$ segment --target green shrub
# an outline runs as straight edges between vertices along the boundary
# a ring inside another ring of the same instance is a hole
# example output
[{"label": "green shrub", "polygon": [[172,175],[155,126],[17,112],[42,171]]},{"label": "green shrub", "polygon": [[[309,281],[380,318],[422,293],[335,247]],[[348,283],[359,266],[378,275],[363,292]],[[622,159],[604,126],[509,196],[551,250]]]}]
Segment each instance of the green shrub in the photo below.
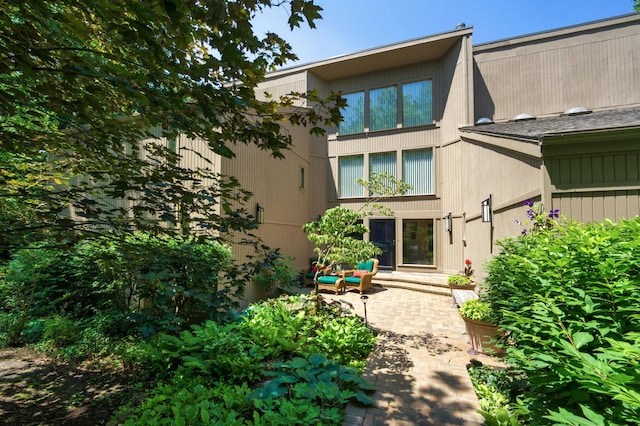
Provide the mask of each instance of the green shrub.
[{"label": "green shrub", "polygon": [[337,361],[343,364],[350,364],[359,365],[356,361],[364,361],[374,346],[376,339],[371,329],[367,328],[359,318],[354,316],[345,316],[317,321],[313,323],[313,326],[307,329],[310,335],[306,352],[308,354],[319,352],[324,354],[329,358]]},{"label": "green shrub", "polygon": [[221,327],[212,321],[207,321],[204,325],[192,325],[192,331],[186,330],[175,336],[162,333],[157,335],[149,351],[152,365],[149,367],[161,377],[168,377],[173,373],[178,372],[185,377],[200,376],[207,377],[211,381],[227,380],[236,383],[254,380],[259,377],[262,366],[260,357],[256,357],[252,351],[254,344],[243,336],[237,324],[233,323]]},{"label": "green shrub", "polygon": [[226,425],[245,425],[252,424],[245,419],[251,418],[252,406],[248,398],[250,391],[246,383],[237,385],[221,382],[208,384],[201,378],[179,379],[170,384],[159,384],[150,392],[150,396],[139,407],[125,407],[119,411],[113,419],[114,423],[130,426],[147,425],[189,425],[193,426]]},{"label": "green shrub", "polygon": [[487,301],[479,299],[471,299],[462,303],[459,309],[459,313],[463,318],[467,318],[475,321],[490,322],[494,322],[495,316],[491,304]]},{"label": "green shrub", "polygon": [[78,246],[75,259],[80,279],[89,282],[124,312],[129,312],[146,336],[159,331],[177,332],[208,319],[220,319],[227,316],[232,307],[238,306],[233,293],[219,285],[220,274],[231,262],[231,248],[212,240],[197,240],[187,237],[150,236],[142,232],[127,236],[108,236],[92,241],[85,241]]},{"label": "green shrub", "polygon": [[640,321],[637,296],[640,288],[640,218],[615,223],[608,222],[590,225],[568,224],[560,226],[548,225],[526,235],[501,242],[502,252],[488,263],[485,284],[487,295],[499,317],[499,325],[515,343],[507,348],[509,363],[527,375],[530,386],[525,394],[527,408],[531,413],[529,420],[532,424],[547,424],[550,419],[561,424],[574,424],[577,418],[603,419],[594,424],[629,424],[640,418]]},{"label": "green shrub", "polygon": [[461,275],[457,274],[459,275],[451,275],[447,277],[447,283],[451,285],[459,285],[457,286],[466,285],[472,285],[473,281],[471,277],[465,275]]}]

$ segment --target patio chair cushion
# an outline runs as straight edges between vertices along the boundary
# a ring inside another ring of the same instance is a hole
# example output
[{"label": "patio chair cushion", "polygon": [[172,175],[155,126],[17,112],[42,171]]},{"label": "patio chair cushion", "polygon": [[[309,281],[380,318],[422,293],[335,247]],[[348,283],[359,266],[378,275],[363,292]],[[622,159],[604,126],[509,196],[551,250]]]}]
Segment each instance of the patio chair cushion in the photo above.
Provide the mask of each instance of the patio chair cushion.
[{"label": "patio chair cushion", "polygon": [[319,283],[328,284],[334,284],[343,277],[340,276],[320,276],[316,279]]},{"label": "patio chair cushion", "polygon": [[372,272],[369,270],[357,270],[353,272],[353,276],[356,277],[361,277],[363,275]]},{"label": "patio chair cushion", "polygon": [[367,270],[365,271],[370,272],[373,270],[374,266],[374,261],[372,260],[368,260],[370,261],[361,262],[357,264],[356,270]]}]

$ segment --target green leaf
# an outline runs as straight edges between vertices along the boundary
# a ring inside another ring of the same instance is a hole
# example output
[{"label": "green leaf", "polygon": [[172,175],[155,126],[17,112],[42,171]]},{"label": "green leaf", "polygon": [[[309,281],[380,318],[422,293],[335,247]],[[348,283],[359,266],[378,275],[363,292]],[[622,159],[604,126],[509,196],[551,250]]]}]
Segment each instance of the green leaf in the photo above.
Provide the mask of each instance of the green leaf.
[{"label": "green leaf", "polygon": [[327,357],[325,355],[318,353],[314,354],[309,357],[309,363],[315,367],[318,367],[327,361]]},{"label": "green leaf", "polygon": [[593,336],[591,334],[584,332],[577,332],[572,335],[572,339],[574,343],[578,349],[594,340]]}]

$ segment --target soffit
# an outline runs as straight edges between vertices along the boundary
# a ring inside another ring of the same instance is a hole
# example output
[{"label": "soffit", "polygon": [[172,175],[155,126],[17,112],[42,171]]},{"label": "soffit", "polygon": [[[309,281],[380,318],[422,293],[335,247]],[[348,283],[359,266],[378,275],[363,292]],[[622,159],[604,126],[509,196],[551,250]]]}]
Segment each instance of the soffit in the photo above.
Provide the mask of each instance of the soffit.
[{"label": "soffit", "polygon": [[272,78],[287,74],[306,70],[325,80],[333,80],[370,72],[438,59],[442,57],[463,37],[472,33],[471,26],[464,29],[381,47],[341,56],[297,67],[281,70],[269,75],[268,78]]}]

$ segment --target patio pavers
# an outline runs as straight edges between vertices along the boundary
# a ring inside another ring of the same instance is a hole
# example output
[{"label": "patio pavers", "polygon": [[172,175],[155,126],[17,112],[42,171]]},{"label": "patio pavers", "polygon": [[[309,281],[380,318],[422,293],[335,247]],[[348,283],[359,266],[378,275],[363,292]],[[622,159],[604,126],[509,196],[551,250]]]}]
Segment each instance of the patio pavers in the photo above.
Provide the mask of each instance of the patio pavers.
[{"label": "patio pavers", "polygon": [[[490,365],[500,364],[498,360],[484,355],[470,355],[466,352],[470,349],[464,325],[450,297],[396,288],[384,288],[376,286],[374,291],[367,293],[368,299],[366,307],[368,325],[378,331],[378,342],[367,361],[363,376],[377,384],[377,390],[373,396],[376,403],[374,407],[365,407],[352,404],[347,407],[344,426],[382,425],[481,425],[484,419],[477,412],[479,405],[465,366],[473,358]],[[320,293],[328,300],[336,300],[352,306],[352,311],[364,318],[364,306],[357,291],[352,291],[339,295]]]}]

